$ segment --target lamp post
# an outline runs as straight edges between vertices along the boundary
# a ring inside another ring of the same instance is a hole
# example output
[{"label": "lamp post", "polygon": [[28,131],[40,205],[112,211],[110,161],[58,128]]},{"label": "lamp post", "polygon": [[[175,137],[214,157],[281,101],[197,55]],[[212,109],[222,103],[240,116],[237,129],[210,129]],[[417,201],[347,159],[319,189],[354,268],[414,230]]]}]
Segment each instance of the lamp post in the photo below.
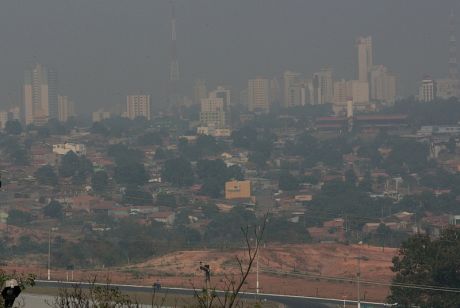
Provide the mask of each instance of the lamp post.
[{"label": "lamp post", "polygon": [[47,278],[48,282],[51,278],[51,227],[49,230],[48,248],[48,263]]},{"label": "lamp post", "polygon": [[51,280],[51,233],[52,231],[56,231],[59,229],[55,227],[49,229],[48,247],[48,264],[47,275],[47,279],[48,281]]}]

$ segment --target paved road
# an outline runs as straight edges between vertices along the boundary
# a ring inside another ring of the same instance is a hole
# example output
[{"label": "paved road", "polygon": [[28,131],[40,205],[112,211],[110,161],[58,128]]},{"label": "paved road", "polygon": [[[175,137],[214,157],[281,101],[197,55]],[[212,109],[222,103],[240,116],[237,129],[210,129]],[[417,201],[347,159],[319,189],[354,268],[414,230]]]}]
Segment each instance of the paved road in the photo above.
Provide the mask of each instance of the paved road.
[{"label": "paved road", "polygon": [[[279,303],[283,304],[287,307],[298,308],[302,307],[315,308],[337,307],[338,305],[343,306],[343,300],[311,297],[281,295],[273,294],[258,294],[246,292],[241,293],[241,298],[248,299],[255,299],[259,296],[260,299]],[[118,287],[121,291],[128,292],[152,292],[152,287],[148,286],[126,285],[114,284],[113,286]],[[159,293],[171,295],[175,294],[180,295],[185,295],[194,296],[194,289],[176,288],[171,288],[163,287]],[[72,283],[68,283],[53,281],[47,281],[39,280],[35,282],[38,287],[56,288],[73,285]],[[362,302],[370,305],[366,307],[386,307],[381,303]],[[347,305],[356,305],[356,302],[352,301],[347,301]],[[80,283],[84,286],[88,286],[88,283]],[[26,307],[31,307],[33,306],[26,305]],[[223,294],[219,290],[218,293]]]}]

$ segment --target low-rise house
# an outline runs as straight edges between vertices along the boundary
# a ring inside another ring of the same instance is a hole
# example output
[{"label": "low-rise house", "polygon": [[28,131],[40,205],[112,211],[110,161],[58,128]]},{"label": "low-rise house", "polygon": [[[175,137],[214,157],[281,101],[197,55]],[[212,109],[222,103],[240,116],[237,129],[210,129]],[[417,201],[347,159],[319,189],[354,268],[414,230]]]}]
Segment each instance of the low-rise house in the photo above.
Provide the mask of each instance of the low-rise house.
[{"label": "low-rise house", "polygon": [[149,216],[152,220],[169,225],[173,225],[175,220],[175,213],[171,211],[167,211],[169,212],[161,212],[151,213]]}]

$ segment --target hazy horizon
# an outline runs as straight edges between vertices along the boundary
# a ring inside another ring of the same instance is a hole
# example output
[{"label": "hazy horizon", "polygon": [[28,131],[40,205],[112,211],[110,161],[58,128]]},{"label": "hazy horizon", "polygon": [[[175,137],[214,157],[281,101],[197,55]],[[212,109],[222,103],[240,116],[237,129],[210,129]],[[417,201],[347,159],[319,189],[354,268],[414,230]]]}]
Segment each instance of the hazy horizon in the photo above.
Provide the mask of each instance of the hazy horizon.
[{"label": "hazy horizon", "polygon": [[[335,79],[355,77],[356,55],[354,39],[362,35],[372,35],[374,42],[374,63],[386,65],[399,79],[400,94],[407,95],[414,94],[418,82],[425,73],[440,78],[447,76],[448,46],[448,16],[451,9],[457,10],[457,36],[460,37],[460,3],[453,1],[438,2],[425,0],[396,1],[333,0],[321,1],[287,0],[176,0],[178,49],[183,95],[191,96],[194,78],[206,79],[209,89],[220,84],[232,85],[238,91],[245,86],[247,79],[259,75],[271,77],[289,69],[309,75],[327,65],[333,67]],[[0,7],[0,36],[3,42],[0,78],[0,108],[20,102],[23,71],[37,61],[58,71],[60,93],[69,96],[75,101],[77,112],[88,112],[100,107],[124,102],[127,94],[143,92],[153,95],[153,110],[165,97],[164,89],[169,75],[170,25],[170,5],[168,0],[149,1],[145,0],[126,1],[120,0],[79,1],[21,0],[1,2]]]}]

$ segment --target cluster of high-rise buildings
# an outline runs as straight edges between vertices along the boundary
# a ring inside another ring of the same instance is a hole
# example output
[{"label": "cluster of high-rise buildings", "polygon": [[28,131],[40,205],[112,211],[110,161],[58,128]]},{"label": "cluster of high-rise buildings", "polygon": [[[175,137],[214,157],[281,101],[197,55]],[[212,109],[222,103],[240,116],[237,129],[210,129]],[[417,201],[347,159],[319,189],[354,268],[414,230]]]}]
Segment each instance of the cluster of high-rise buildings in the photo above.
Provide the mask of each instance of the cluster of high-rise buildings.
[{"label": "cluster of high-rise buildings", "polygon": [[[249,112],[265,113],[275,106],[287,108],[297,106],[331,104],[335,113],[346,113],[348,109],[366,111],[372,111],[381,106],[391,105],[395,102],[397,94],[397,79],[386,66],[374,63],[373,41],[371,36],[356,38],[357,61],[355,78],[351,80],[335,78],[332,67],[323,67],[319,71],[308,76],[288,69],[280,76],[272,78],[258,76],[247,81],[247,86],[236,97],[229,86],[220,86],[209,92],[205,80],[197,80],[193,89],[193,99],[181,98],[178,87],[180,79],[176,42],[176,23],[174,2],[172,0],[171,31],[171,58],[168,97],[167,102],[173,111],[177,111],[182,105],[193,105],[200,107],[200,124],[198,129],[200,133],[227,134],[230,126],[230,106],[236,102],[246,107]],[[0,111],[0,128],[3,128],[8,120],[21,119],[25,125],[42,125],[52,118],[64,122],[75,115],[74,102],[67,96],[59,94],[57,72],[37,63],[34,67],[25,72],[22,95],[22,108],[15,107],[5,111]],[[460,85],[456,55],[457,51],[453,13],[450,20],[451,28],[449,42],[449,73],[447,78],[436,80],[427,76],[421,82],[418,97],[419,101],[430,102],[437,98],[460,97]],[[151,120],[153,108],[150,95],[145,94],[127,95],[125,106],[116,112],[130,119],[141,117]],[[99,110],[93,113],[93,122],[110,118],[111,112]]]},{"label": "cluster of high-rise buildings", "polygon": [[[352,100],[355,107],[365,110],[372,110],[376,104],[393,104],[396,97],[396,78],[384,65],[374,65],[373,60],[372,37],[362,37],[357,39],[358,67],[357,80],[334,80],[333,69],[326,67],[315,73],[309,78],[305,78],[300,73],[287,70],[283,74],[281,83],[277,78],[268,78],[261,76],[248,80],[247,87],[241,92],[240,101],[250,112],[268,112],[275,104],[284,107],[289,107],[311,105],[319,105],[331,102],[338,110],[346,107],[347,102]],[[207,125],[211,112],[208,107],[212,92],[208,95],[205,82],[197,79],[194,89],[194,103],[201,103],[202,109],[202,124]],[[213,109],[213,113],[217,110],[228,111],[228,106]],[[217,100],[214,106],[227,105]],[[224,122],[220,121],[218,126],[222,126]]]},{"label": "cluster of high-rise buildings", "polygon": [[23,118],[26,125],[34,124],[35,125],[42,125],[46,123],[51,119],[56,119],[63,122],[67,121],[71,117],[75,115],[74,105],[71,99],[67,96],[60,95],[58,91],[58,80],[56,71],[48,68],[40,64],[36,64],[31,70],[25,70],[22,96],[23,100]]},{"label": "cluster of high-rise buildings", "polygon": [[448,99],[452,97],[460,98],[460,81],[457,60],[457,45],[455,27],[455,16],[452,11],[449,21],[450,26],[449,39],[449,45],[448,78],[434,79],[428,75],[424,77],[420,84],[418,96],[418,100],[424,102],[431,102],[437,98]]}]

